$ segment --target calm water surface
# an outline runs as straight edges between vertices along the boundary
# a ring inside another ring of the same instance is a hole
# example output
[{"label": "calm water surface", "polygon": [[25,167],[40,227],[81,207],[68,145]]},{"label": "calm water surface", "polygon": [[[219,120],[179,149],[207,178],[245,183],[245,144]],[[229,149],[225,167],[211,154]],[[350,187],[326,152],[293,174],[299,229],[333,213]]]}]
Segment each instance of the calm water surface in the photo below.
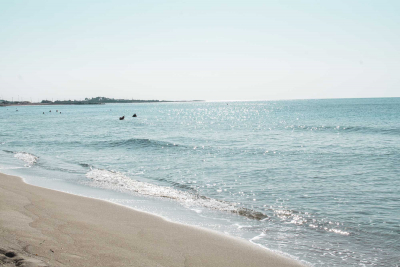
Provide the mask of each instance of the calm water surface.
[{"label": "calm water surface", "polygon": [[[349,99],[246,102],[216,102],[94,105],[86,106],[50,106],[0,107],[0,172],[22,176],[29,183],[87,196],[100,198],[163,216],[171,220],[205,227],[234,235],[316,266],[400,266],[400,98],[380,99]],[[122,115],[127,116],[123,122],[117,119]],[[132,118],[133,113],[138,113],[138,118]]]}]

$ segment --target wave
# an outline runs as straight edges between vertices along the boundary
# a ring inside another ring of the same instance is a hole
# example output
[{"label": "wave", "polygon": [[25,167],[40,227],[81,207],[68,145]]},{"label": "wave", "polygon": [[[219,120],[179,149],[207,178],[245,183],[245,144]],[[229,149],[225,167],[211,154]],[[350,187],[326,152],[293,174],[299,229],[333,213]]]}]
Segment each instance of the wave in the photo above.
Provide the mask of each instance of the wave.
[{"label": "wave", "polygon": [[138,138],[128,138],[130,139],[112,140],[97,140],[95,141],[91,140],[69,141],[47,141],[45,140],[36,142],[37,145],[43,146],[66,147],[71,148],[92,147],[98,149],[116,148],[121,147],[125,149],[150,148],[186,148],[187,146],[182,145],[171,142],[157,140]]},{"label": "wave", "polygon": [[79,163],[80,166],[86,168],[92,167],[91,166],[91,165],[84,163]]},{"label": "wave", "polygon": [[170,187],[160,186],[145,182],[134,180],[119,172],[117,172],[99,169],[91,169],[86,175],[87,178],[91,180],[93,186],[124,192],[135,192],[142,195],[172,199],[181,203],[187,206],[200,206],[211,209],[230,212],[252,219],[259,220],[267,218],[268,216],[260,212],[241,207],[237,207],[235,203],[231,203],[214,199],[189,192],[181,191]]},{"label": "wave", "polygon": [[[55,144],[58,146],[61,144],[65,146],[73,148],[74,147],[91,147],[99,149],[115,148],[122,147],[125,149],[149,148],[168,148],[187,147],[182,145],[171,142],[162,141],[149,139],[137,138],[128,138],[130,139],[112,140],[86,141],[71,141],[59,143]],[[51,145],[55,143],[49,142],[43,141],[43,145]]]},{"label": "wave", "polygon": [[121,146],[129,148],[130,147],[145,147],[143,148],[152,147],[177,147],[181,145],[179,145],[174,143],[162,141],[147,139],[140,139],[133,138],[129,139],[109,142],[108,145],[112,147],[117,147]]},{"label": "wave", "polygon": [[316,131],[320,131],[347,132],[358,132],[368,134],[381,134],[396,135],[400,135],[400,128],[386,127],[388,128],[382,127],[378,127],[356,126],[318,126],[296,125],[291,125],[289,126],[285,126],[285,129],[292,130],[297,130]]},{"label": "wave", "polygon": [[8,150],[4,150],[2,151],[10,154],[14,154],[14,157],[25,162],[25,167],[32,167],[38,160],[40,158],[32,154],[25,152],[16,152]]},{"label": "wave", "polygon": [[39,157],[36,156],[25,152],[12,152],[15,153],[14,157],[19,159],[25,162],[26,163],[25,166],[27,167],[31,167],[38,161]]},{"label": "wave", "polygon": [[145,182],[134,180],[122,173],[113,171],[92,168],[86,173],[86,177],[91,180],[93,186],[123,192],[132,192],[147,196],[165,198],[171,199],[180,203],[188,207],[204,207],[210,209],[233,213],[254,220],[271,220],[273,216],[286,223],[291,224],[307,226],[316,230],[343,235],[350,235],[349,231],[343,228],[337,223],[316,218],[310,214],[288,209],[272,208],[270,217],[265,213],[239,206],[238,204],[220,200],[204,196],[198,194],[194,188],[178,186],[180,188],[189,190],[185,191],[166,186],[161,186]]}]

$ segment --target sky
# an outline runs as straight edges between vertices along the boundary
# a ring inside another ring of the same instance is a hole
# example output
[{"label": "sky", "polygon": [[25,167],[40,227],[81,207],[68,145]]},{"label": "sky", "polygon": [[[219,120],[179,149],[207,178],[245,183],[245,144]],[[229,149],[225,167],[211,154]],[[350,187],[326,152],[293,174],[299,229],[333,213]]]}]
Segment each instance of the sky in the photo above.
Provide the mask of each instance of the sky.
[{"label": "sky", "polygon": [[20,0],[0,2],[0,99],[36,101],[44,99],[63,100],[102,96],[113,98],[175,100],[257,100],[380,97],[400,97],[400,0],[249,0],[243,1],[205,0],[199,1],[137,0],[72,0],[66,1]]}]

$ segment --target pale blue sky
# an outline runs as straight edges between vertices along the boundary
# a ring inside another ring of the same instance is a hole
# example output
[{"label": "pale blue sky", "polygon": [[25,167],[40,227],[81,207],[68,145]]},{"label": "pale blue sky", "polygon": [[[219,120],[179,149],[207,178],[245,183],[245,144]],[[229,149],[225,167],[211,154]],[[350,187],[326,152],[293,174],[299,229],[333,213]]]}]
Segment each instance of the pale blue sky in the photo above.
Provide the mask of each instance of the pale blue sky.
[{"label": "pale blue sky", "polygon": [[308,98],[376,97],[400,97],[400,0],[353,0],[317,1],[306,0],[254,1],[161,1],[155,0],[143,1],[121,0],[107,1],[89,0],[70,1],[0,1],[0,98],[10,99],[19,97],[25,100],[50,99],[81,99],[86,97],[101,96],[120,98],[181,100],[186,99],[225,100],[299,99]]}]

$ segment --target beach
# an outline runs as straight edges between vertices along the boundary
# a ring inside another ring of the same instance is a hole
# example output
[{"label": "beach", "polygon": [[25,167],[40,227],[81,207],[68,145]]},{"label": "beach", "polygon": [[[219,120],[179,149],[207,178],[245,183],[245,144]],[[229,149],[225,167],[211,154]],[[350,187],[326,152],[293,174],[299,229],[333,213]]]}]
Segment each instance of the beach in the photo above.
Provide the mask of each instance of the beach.
[{"label": "beach", "polygon": [[297,262],[274,253],[245,241],[200,228],[169,222],[160,217],[99,200],[82,197],[26,184],[18,177],[0,174],[0,263],[5,266],[283,266],[303,266]]},{"label": "beach", "polygon": [[[251,261],[263,258],[251,255],[260,249],[289,257],[309,266],[391,266],[400,261],[398,199],[400,188],[398,160],[400,156],[400,98],[382,99],[340,99],[324,100],[167,103],[151,104],[64,105],[52,110],[38,106],[25,106],[1,109],[0,118],[0,173],[21,177],[26,184],[19,183],[13,192],[26,198],[40,187],[54,190],[55,196],[43,200],[49,193],[36,193],[46,206],[33,210],[34,205],[23,204],[29,209],[20,209],[6,198],[1,203],[3,215],[7,206],[14,217],[24,211],[24,217],[8,222],[14,227],[25,220],[41,234],[36,237],[30,231],[10,248],[20,252],[24,246],[33,247],[26,256],[38,254],[45,263],[55,259],[65,264],[74,258],[61,254],[69,245],[71,233],[60,235],[57,247],[50,242],[55,238],[40,235],[55,234],[46,229],[59,229],[63,231],[75,231],[82,225],[92,233],[83,240],[92,251],[86,251],[86,247],[70,247],[67,255],[77,255],[91,263],[74,262],[79,266],[95,266],[98,259],[106,265],[110,265],[98,255],[107,255],[111,262],[118,258],[118,265],[140,265],[136,260],[163,256],[157,264],[179,266],[178,260],[172,264],[168,255],[183,255],[193,262],[206,258],[210,265],[221,266],[212,260],[225,257],[243,266],[249,266]],[[211,253],[218,250],[209,245],[201,245],[199,236],[206,242],[217,235],[223,239],[222,244],[227,245],[230,236],[251,246],[252,254],[225,246],[225,254],[218,252],[218,257]],[[89,205],[88,211],[80,210],[90,199],[98,199]],[[37,210],[49,211],[51,216],[44,214],[37,220]],[[58,192],[71,193],[72,199],[62,201],[64,194]],[[74,239],[89,235],[82,230]],[[115,248],[122,240],[127,249]],[[122,210],[128,210],[133,218],[128,218]],[[4,238],[0,248],[7,249]],[[147,232],[138,229],[151,226]],[[211,252],[203,251],[204,247],[210,247]],[[100,223],[108,225],[106,230]],[[104,239],[95,240],[98,235]],[[125,115],[124,121],[118,119]]]}]

